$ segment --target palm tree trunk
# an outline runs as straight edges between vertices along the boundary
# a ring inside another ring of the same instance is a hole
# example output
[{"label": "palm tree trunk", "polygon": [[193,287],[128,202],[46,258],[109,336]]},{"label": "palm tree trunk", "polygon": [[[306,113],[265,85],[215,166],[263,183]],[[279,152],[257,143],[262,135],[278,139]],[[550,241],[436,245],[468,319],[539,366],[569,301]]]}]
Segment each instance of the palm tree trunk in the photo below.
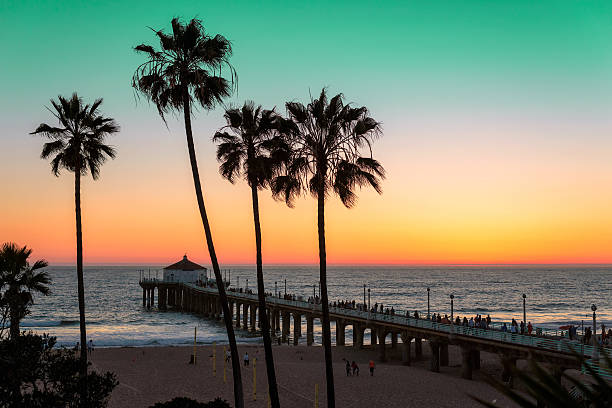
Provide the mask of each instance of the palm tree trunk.
[{"label": "palm tree trunk", "polygon": [[[323,316],[322,326],[326,371],[326,388],[328,408],[335,408],[335,397],[332,353],[329,308],[326,277],[326,256],[325,233],[325,218],[324,214],[325,208],[325,195],[324,186],[321,182],[317,192],[318,206],[318,234],[319,248],[320,268],[321,300]],[[321,174],[325,174],[324,170]]]},{"label": "palm tree trunk", "polygon": [[75,168],[75,204],[76,226],[77,254],[77,271],[78,293],[80,332],[80,362],[81,360],[80,375],[81,385],[80,390],[81,406],[87,406],[87,353],[85,311],[84,289],[83,268],[82,224],[81,219],[80,188],[81,180],[80,167]]},{"label": "palm tree trunk", "polygon": [[242,384],[240,364],[237,346],[232,323],[232,318],[229,309],[225,287],[219,266],[214,246],[210,227],[206,212],[201,185],[193,139],[191,124],[190,105],[190,100],[186,88],[183,93],[184,117],[188,148],[197,200],[200,214],[205,232],[206,240],[220,298],[224,320],[228,337],[231,355],[234,384],[234,392],[235,408],[244,408],[243,388]]},{"label": "palm tree trunk", "polygon": [[267,373],[269,393],[271,405],[272,408],[280,408],[277,383],[276,379],[269,323],[266,307],[265,291],[262,266],[262,244],[259,214],[258,192],[256,186],[251,186],[254,223],[255,229],[256,251],[257,277],[259,312],[259,316],[263,338]]},{"label": "palm tree trunk", "polygon": [[5,293],[5,295],[9,300],[13,297],[13,305],[10,306],[9,312],[10,328],[10,332],[9,330],[11,340],[17,340],[20,333],[20,321],[18,309],[21,306],[17,304],[15,290],[10,291],[6,291],[11,294]]}]

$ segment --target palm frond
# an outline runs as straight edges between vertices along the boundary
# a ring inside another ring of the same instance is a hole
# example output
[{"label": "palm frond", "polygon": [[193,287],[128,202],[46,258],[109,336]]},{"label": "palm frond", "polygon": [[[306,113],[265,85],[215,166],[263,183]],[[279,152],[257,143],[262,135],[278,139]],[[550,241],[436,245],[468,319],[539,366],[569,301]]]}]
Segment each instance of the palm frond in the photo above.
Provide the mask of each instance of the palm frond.
[{"label": "palm frond", "polygon": [[72,172],[78,171],[85,176],[89,170],[94,179],[98,178],[100,168],[107,158],[115,158],[116,152],[114,148],[104,143],[105,138],[119,131],[119,127],[113,119],[102,116],[99,112],[99,108],[103,101],[101,98],[96,99],[92,105],[85,104],[78,94],[73,93],[69,99],[60,95],[57,100],[50,101],[54,110],[53,114],[64,128],[54,127],[47,124],[42,124],[31,134],[39,134],[52,138],[52,142],[44,143],[40,158],[47,159],[51,158],[51,168],[54,175],[58,176],[62,168]]}]

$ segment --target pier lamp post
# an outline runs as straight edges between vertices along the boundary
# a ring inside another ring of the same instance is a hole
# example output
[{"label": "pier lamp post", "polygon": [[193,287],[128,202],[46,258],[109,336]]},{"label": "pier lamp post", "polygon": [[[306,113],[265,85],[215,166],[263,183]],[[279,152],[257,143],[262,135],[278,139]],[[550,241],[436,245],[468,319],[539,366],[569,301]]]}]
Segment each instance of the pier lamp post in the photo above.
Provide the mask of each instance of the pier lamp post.
[{"label": "pier lamp post", "polygon": [[597,363],[599,358],[598,353],[597,331],[596,322],[596,312],[597,308],[595,304],[591,305],[591,309],[593,312],[593,354],[592,358],[595,363]]},{"label": "pier lamp post", "polygon": [[371,309],[371,291],[369,287],[368,290],[368,313]]},{"label": "pier lamp post", "polygon": [[427,319],[430,319],[430,289],[431,288],[427,287]]},{"label": "pier lamp post", "polygon": [[277,281],[275,281],[275,296],[278,296],[277,283]]},{"label": "pier lamp post", "polygon": [[284,282],[284,292],[286,296],[287,294],[287,281],[285,277]]},{"label": "pier lamp post", "polygon": [[316,285],[313,284],[313,303],[314,303],[316,296]]},{"label": "pier lamp post", "polygon": [[364,308],[366,305],[366,284],[364,284],[363,287],[363,292]]},{"label": "pier lamp post", "polygon": [[451,305],[451,325],[454,324],[454,294],[452,294],[450,295]]},{"label": "pier lamp post", "polygon": [[246,282],[245,292],[248,291],[248,279],[247,277]]},{"label": "pier lamp post", "polygon": [[526,318],[526,294],[523,293],[522,295],[523,301],[523,321],[526,328],[527,323]]}]

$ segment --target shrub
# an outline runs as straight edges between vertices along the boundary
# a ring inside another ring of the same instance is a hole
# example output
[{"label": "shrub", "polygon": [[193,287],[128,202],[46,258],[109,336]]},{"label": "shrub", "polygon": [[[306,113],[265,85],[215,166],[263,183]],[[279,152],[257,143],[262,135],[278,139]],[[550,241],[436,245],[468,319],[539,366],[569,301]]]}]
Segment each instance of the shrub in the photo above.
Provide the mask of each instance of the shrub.
[{"label": "shrub", "polygon": [[82,405],[79,394],[79,374],[80,362],[73,351],[54,348],[56,341],[54,337],[36,335],[28,333],[11,340],[0,340],[0,406],[9,408],[16,407],[38,408],[36,407],[69,408],[83,406],[94,408],[103,408],[107,406],[109,396],[118,383],[113,373],[108,372],[101,374],[91,371],[87,375],[88,387],[88,400]]}]

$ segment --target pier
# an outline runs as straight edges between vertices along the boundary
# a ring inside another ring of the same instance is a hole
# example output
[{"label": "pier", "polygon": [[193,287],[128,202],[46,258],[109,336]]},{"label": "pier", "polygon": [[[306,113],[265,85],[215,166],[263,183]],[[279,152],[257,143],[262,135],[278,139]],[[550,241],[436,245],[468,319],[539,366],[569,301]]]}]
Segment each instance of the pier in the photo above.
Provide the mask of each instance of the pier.
[{"label": "pier", "polygon": [[[379,361],[386,362],[388,348],[396,349],[401,347],[403,365],[410,365],[413,359],[422,359],[424,340],[430,349],[430,371],[439,372],[440,368],[449,364],[449,346],[458,346],[461,351],[462,378],[472,379],[473,371],[480,369],[480,352],[496,353],[504,367],[504,377],[509,375],[509,367],[516,365],[517,360],[530,360],[550,364],[559,379],[565,369],[581,369],[574,353],[582,355],[592,367],[596,367],[601,373],[612,378],[610,371],[592,362],[603,352],[612,358],[612,350],[605,348],[596,349],[579,341],[544,335],[540,336],[505,332],[499,330],[468,327],[403,316],[334,307],[330,307],[330,320],[336,323],[336,346],[346,346],[345,335],[347,328],[351,327],[353,340],[352,348],[377,347]],[[158,308],[164,310],[170,307],[180,311],[198,314],[213,319],[221,320],[222,312],[219,295],[216,288],[204,287],[191,283],[170,282],[153,279],[141,279],[140,284],[143,291],[143,307],[154,307],[155,289],[158,293]],[[306,321],[306,344],[311,347],[314,343],[314,320],[323,318],[321,305],[302,300],[289,300],[276,296],[266,296],[266,305],[271,333],[280,344],[292,341],[295,346],[302,335],[302,318]],[[236,327],[254,332],[259,328],[257,294],[227,290],[229,309]],[[386,344],[386,338],[391,335],[391,344]],[[368,329],[370,336],[365,336]],[[365,340],[369,337],[369,345]]]}]

